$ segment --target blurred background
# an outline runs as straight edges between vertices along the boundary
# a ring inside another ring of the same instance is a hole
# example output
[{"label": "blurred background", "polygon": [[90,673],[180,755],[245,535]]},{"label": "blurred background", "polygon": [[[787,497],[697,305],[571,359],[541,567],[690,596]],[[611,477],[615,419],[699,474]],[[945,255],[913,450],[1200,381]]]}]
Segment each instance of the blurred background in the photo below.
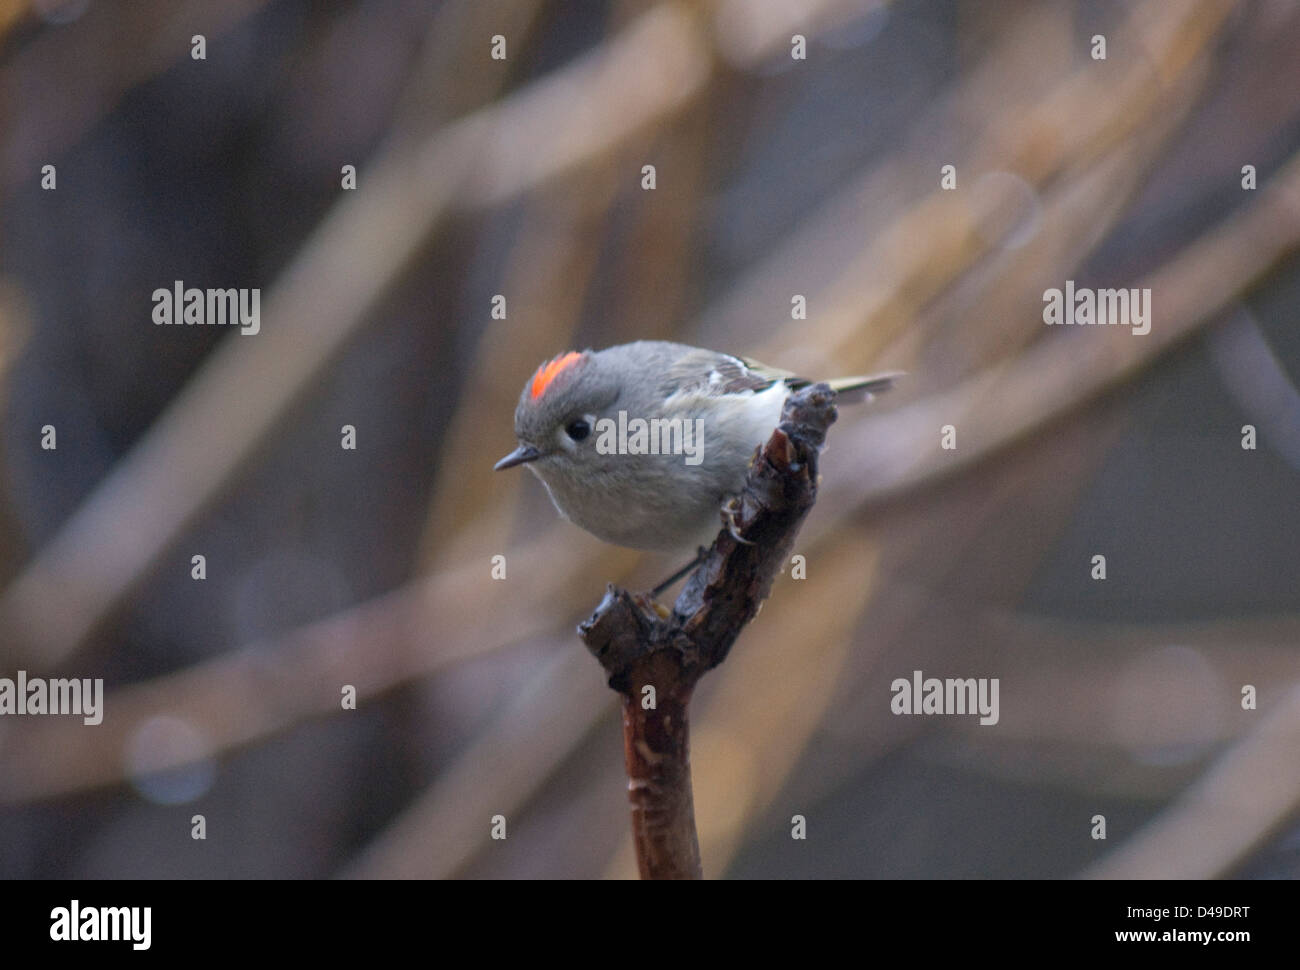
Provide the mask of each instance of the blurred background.
[{"label": "blurred background", "polygon": [[[105,678],[105,718],[0,717],[0,876],[13,877],[627,877],[634,874],[616,698],[574,634],[610,581],[645,589],[678,564],[604,546],[556,516],[533,476],[490,469],[513,446],[512,411],[523,380],[557,351],[645,338],[676,338],[821,377],[902,368],[910,377],[868,409],[844,409],[828,440],[822,494],[798,541],[808,578],[783,577],[724,665],[707,676],[693,704],[696,810],[706,875],[721,877],[1295,876],[1300,873],[1300,259],[1300,5],[1288,0],[900,0],[456,0],[0,1],[0,676]],[[188,286],[261,288],[261,332],[153,325],[151,292],[178,279]],[[1153,329],[1045,327],[1042,293],[1070,279],[1080,286],[1152,288]],[[1000,719],[892,716],[890,682],[913,674],[1000,678]],[[357,710],[340,709],[343,684],[357,688]],[[790,839],[793,815],[806,816],[808,839]],[[508,838],[491,839],[491,816],[506,816]]]}]

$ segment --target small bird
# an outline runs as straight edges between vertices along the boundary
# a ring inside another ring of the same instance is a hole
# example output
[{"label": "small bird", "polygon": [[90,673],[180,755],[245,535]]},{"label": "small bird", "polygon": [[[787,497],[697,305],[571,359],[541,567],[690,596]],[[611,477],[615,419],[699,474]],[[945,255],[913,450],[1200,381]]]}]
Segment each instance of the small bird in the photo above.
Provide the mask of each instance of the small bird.
[{"label": "small bird", "polygon": [[[814,382],[743,358],[673,342],[637,341],[601,350],[563,353],[540,366],[523,388],[513,421],[518,447],[495,465],[497,471],[526,463],[545,486],[559,514],[604,541],[631,548],[676,550],[708,545],[721,526],[721,506],[740,491],[756,448],[767,441],[779,422],[787,395]],[[899,373],[827,381],[841,403],[858,403],[892,386]]]}]

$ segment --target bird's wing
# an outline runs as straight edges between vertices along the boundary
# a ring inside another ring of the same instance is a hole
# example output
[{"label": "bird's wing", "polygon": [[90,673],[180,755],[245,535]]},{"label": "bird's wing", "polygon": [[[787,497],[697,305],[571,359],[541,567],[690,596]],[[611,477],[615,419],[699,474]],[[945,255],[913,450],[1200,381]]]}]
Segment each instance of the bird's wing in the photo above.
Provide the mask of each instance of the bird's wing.
[{"label": "bird's wing", "polygon": [[722,395],[767,389],[787,374],[731,355],[700,349],[681,356],[664,376],[660,389],[666,397],[678,394]]},{"label": "bird's wing", "polygon": [[[680,356],[664,376],[659,390],[666,398],[678,394],[706,395],[711,396],[740,393],[747,391],[760,392],[783,380],[793,391],[809,386],[813,381],[790,372],[764,364],[755,360],[702,349],[695,349]],[[831,379],[827,382],[846,404],[870,400],[872,395],[889,389],[902,373],[892,372],[882,374]]]},{"label": "bird's wing", "polygon": [[[906,376],[901,372],[887,372],[873,375],[833,378],[825,381],[837,395],[838,403],[859,403],[870,400],[874,394],[889,390],[899,378]],[[793,373],[777,369],[753,360],[746,359],[742,361],[753,374],[765,376],[772,380],[785,380],[792,390],[799,390],[813,383],[810,379],[798,376]]]}]

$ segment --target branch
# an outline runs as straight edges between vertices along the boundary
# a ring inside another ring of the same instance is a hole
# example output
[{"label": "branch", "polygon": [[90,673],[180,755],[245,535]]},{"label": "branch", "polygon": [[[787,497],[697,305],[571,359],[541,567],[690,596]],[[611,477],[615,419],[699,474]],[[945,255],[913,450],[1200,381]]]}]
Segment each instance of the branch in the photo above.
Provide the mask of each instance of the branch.
[{"label": "branch", "polygon": [[647,593],[633,594],[610,585],[592,617],[578,627],[580,636],[608,673],[610,686],[622,696],[625,749],[634,842],[642,879],[702,878],[690,776],[688,705],[695,686],[704,673],[723,662],[743,627],[757,614],[792,546],[796,534],[816,498],[818,454],[830,424],[837,418],[833,392],[823,383],[793,393],[785,403],[781,423],[755,457],[742,492],[723,511],[728,524],[688,580],[670,613]]}]

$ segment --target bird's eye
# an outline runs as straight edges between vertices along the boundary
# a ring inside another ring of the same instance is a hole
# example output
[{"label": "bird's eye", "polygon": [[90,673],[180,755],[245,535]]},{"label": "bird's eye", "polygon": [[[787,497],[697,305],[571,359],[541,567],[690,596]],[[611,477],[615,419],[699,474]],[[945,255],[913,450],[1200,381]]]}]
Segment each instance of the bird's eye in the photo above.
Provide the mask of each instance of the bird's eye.
[{"label": "bird's eye", "polygon": [[568,424],[565,430],[569,437],[575,441],[580,441],[586,438],[590,433],[591,428],[588,422],[584,419],[577,419]]}]

